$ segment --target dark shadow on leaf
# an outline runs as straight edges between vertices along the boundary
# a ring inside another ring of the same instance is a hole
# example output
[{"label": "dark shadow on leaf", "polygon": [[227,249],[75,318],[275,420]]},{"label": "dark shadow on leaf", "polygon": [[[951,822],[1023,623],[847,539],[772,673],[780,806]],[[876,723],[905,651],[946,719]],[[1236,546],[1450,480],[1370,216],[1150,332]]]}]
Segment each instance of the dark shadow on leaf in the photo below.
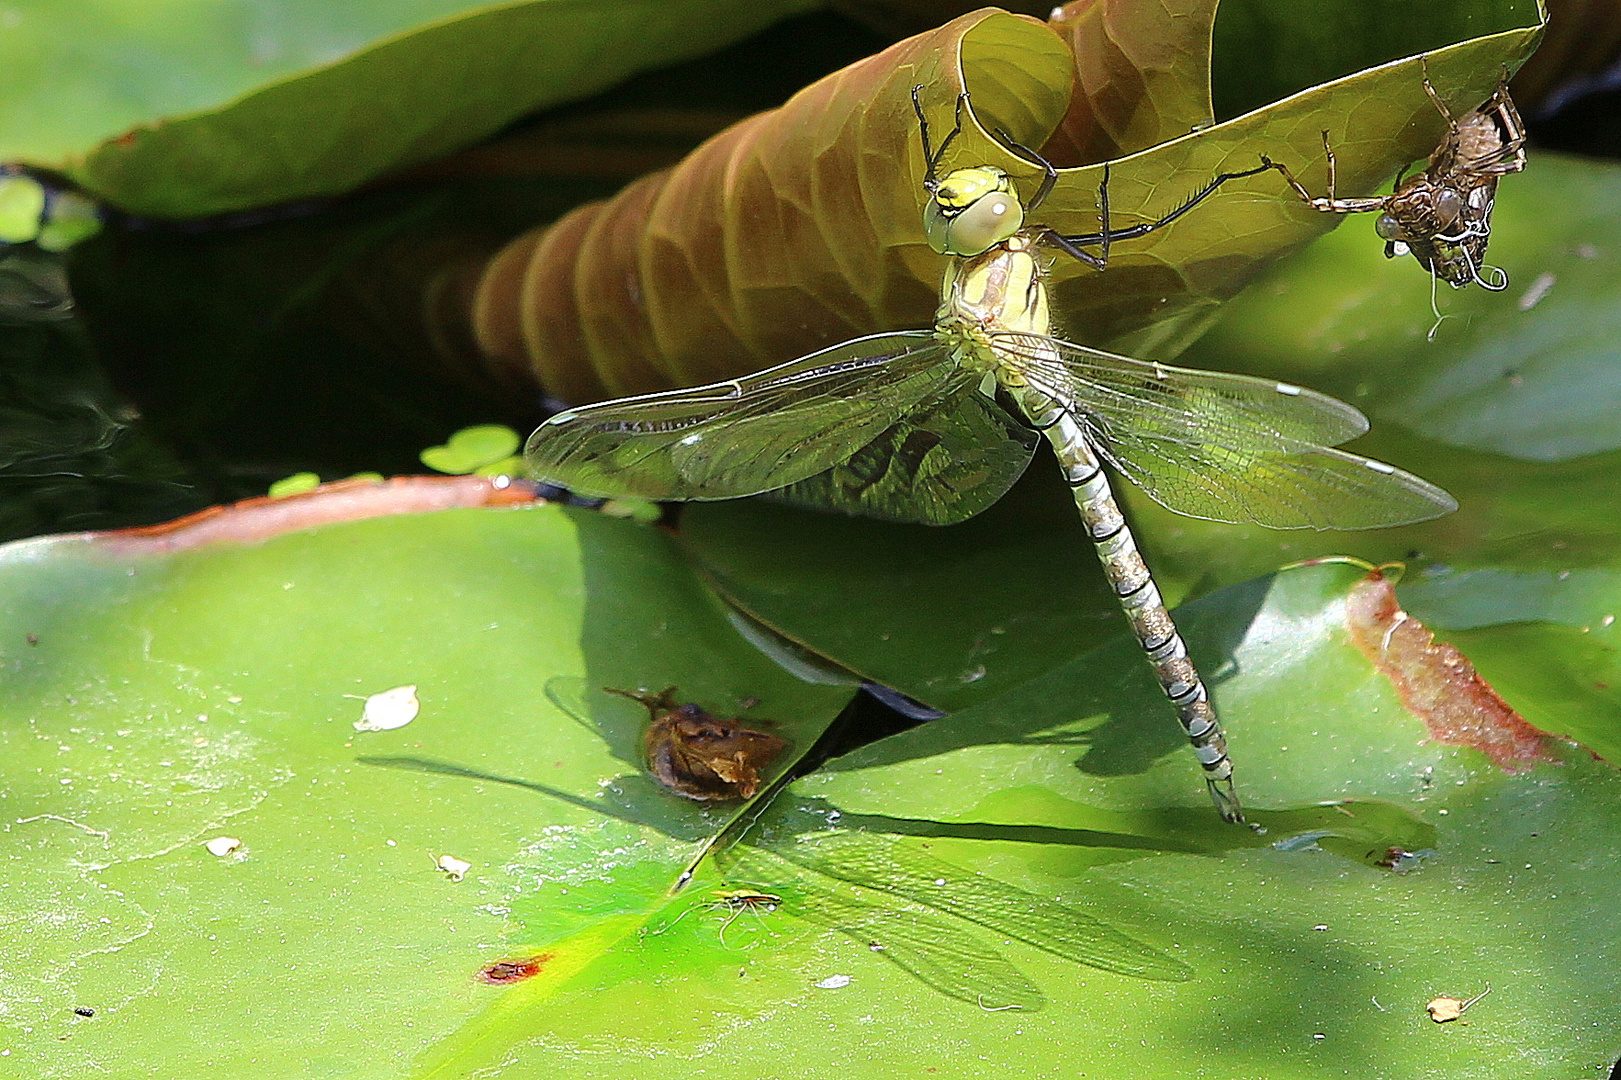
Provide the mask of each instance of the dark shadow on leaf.
[{"label": "dark shadow on leaf", "polygon": [[447,762],[411,757],[360,756],[355,759],[362,764],[505,784],[526,789],[564,802],[586,811],[655,829],[679,841],[694,842],[709,838],[723,823],[705,820],[701,808],[673,800],[669,793],[645,775],[629,774],[620,776],[603,788],[612,798],[592,799],[533,781],[490,773]]},{"label": "dark shadow on leaf", "polygon": [[[1048,746],[1075,745],[1087,748],[1075,767],[1092,776],[1140,775],[1165,756],[1186,752],[1187,742],[1135,641],[1117,639],[996,698],[831,761],[823,769],[838,772],[880,767],[984,745]],[[1238,585],[1178,610],[1177,618],[1194,659],[1212,686],[1237,673],[1235,653],[1265,601],[1272,579],[1268,577]]]}]

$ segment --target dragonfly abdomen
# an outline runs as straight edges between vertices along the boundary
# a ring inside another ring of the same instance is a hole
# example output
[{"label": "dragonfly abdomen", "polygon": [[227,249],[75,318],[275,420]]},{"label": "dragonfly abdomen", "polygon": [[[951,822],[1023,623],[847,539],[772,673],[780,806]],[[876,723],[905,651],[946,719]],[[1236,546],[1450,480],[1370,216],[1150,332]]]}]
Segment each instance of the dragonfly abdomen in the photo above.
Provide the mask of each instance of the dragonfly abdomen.
[{"label": "dragonfly abdomen", "polygon": [[1220,814],[1229,821],[1243,821],[1242,811],[1235,795],[1224,735],[1206,689],[1157,588],[1113,493],[1103,466],[1073,408],[1045,390],[1026,386],[1009,388],[1012,397],[1031,422],[1047,436],[1063,469],[1085,528],[1096,549],[1107,578],[1140,645],[1194,749]]}]

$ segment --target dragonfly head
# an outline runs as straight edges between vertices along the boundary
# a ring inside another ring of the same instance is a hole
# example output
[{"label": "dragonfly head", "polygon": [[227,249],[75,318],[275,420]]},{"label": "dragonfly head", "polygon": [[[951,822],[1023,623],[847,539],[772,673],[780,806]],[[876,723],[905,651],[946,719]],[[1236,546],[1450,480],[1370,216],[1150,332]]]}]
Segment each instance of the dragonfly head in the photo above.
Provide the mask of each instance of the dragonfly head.
[{"label": "dragonfly head", "polygon": [[924,211],[924,233],[931,249],[940,254],[968,257],[980,254],[1012,237],[1023,225],[1024,210],[1010,179],[1002,170],[989,166],[956,169],[932,186]]}]

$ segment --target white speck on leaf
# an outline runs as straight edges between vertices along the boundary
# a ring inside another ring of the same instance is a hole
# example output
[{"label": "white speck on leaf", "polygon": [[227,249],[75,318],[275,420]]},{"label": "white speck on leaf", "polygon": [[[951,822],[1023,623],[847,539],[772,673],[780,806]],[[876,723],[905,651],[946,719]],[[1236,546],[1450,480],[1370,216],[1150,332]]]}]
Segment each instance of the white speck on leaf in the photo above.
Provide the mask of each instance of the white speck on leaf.
[{"label": "white speck on leaf", "polygon": [[451,855],[440,855],[435,861],[436,867],[447,875],[452,882],[460,882],[471,867],[471,863]]},{"label": "white speck on leaf", "polygon": [[242,846],[242,841],[236,837],[220,836],[205,842],[203,846],[213,855],[217,857],[223,857],[233,852]]},{"label": "white speck on leaf", "polygon": [[817,988],[828,989],[839,989],[849,986],[852,981],[851,976],[841,974],[827,977],[814,984]]},{"label": "white speck on leaf", "polygon": [[1556,283],[1556,276],[1549,272],[1544,272],[1537,277],[1519,300],[1517,306],[1521,312],[1531,311],[1547,294]]},{"label": "white speck on leaf", "polygon": [[408,685],[398,687],[366,697],[362,718],[354,723],[354,730],[362,732],[392,730],[405,726],[415,719],[420,709],[420,703],[416,695],[417,685]]}]

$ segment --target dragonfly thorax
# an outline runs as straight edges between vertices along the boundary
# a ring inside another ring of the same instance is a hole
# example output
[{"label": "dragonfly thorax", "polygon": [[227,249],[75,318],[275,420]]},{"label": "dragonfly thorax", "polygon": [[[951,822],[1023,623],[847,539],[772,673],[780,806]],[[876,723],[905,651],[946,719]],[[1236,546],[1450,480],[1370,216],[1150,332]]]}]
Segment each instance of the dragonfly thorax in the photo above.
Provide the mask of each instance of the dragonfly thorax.
[{"label": "dragonfly thorax", "polygon": [[980,254],[951,261],[942,284],[942,304],[937,314],[937,323],[968,327],[984,335],[1006,332],[1046,335],[1049,331],[1048,301],[1037,256],[1035,237],[1020,232]]},{"label": "dragonfly thorax", "polygon": [[954,170],[932,186],[924,211],[924,233],[930,246],[936,253],[962,257],[979,255],[1014,236],[1023,226],[1024,209],[1007,174],[996,167],[980,166]]}]

